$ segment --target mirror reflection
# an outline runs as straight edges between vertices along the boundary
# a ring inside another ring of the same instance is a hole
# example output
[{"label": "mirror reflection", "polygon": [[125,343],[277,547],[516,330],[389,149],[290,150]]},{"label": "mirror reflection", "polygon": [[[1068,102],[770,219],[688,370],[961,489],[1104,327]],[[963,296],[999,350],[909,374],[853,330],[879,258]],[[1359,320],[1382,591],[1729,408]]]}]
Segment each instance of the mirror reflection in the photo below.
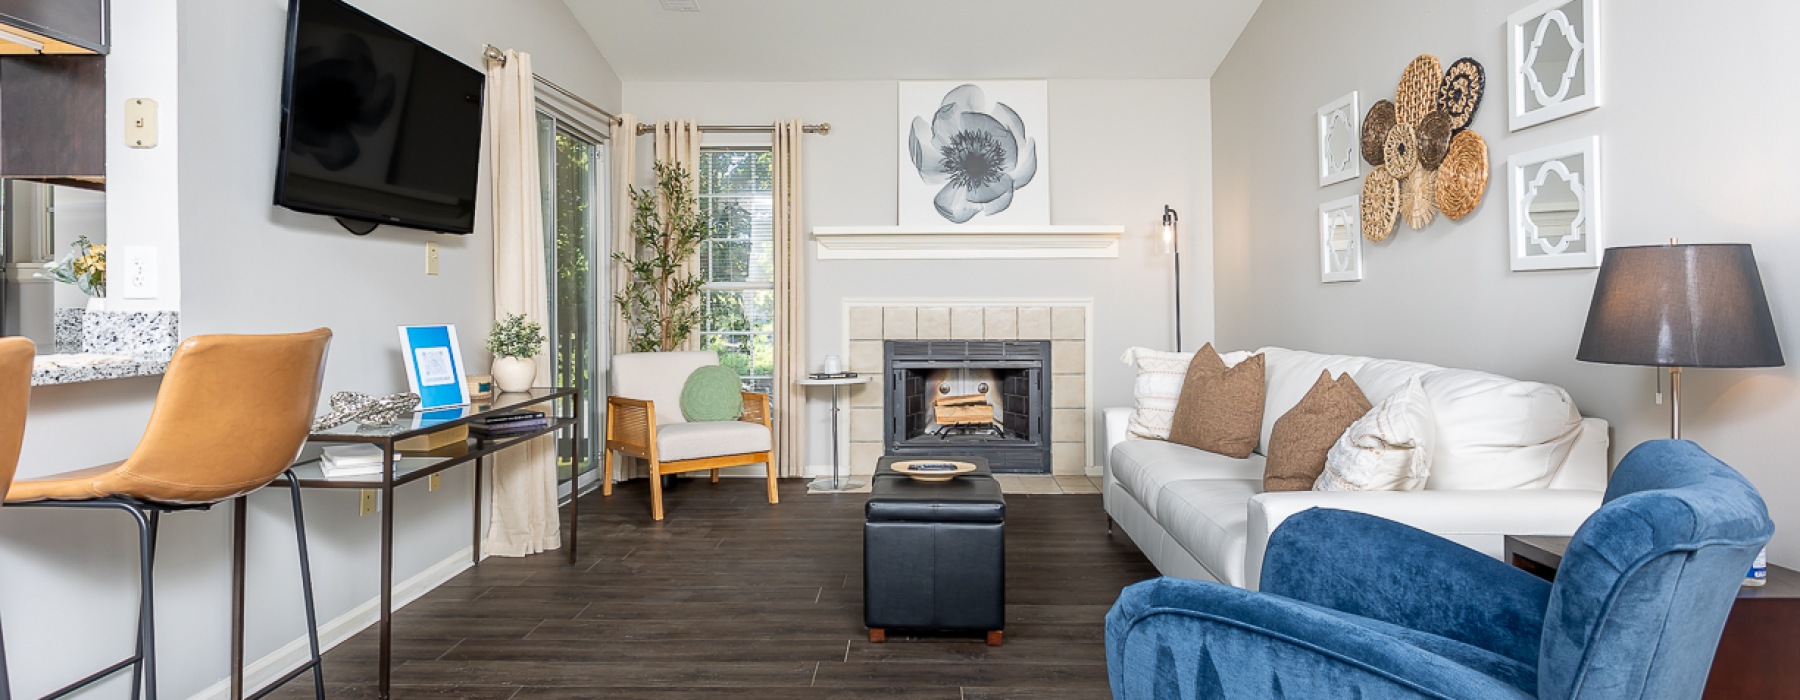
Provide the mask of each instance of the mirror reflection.
[{"label": "mirror reflection", "polygon": [[1529,241],[1537,248],[1533,253],[1546,254],[1586,253],[1586,238],[1583,234],[1585,221],[1582,215],[1583,191],[1580,179],[1584,170],[1584,156],[1576,155],[1543,163],[1536,167],[1530,190],[1525,202],[1526,214],[1534,231]]},{"label": "mirror reflection", "polygon": [[1327,138],[1328,165],[1330,172],[1341,172],[1349,170],[1355,162],[1358,144],[1356,135],[1350,126],[1348,116],[1341,110],[1331,115]]},{"label": "mirror reflection", "polygon": [[1547,106],[1584,95],[1586,91],[1584,71],[1579,69],[1586,53],[1580,49],[1586,26],[1582,2],[1571,2],[1538,18],[1535,28],[1527,35],[1531,41],[1525,67],[1526,78],[1530,88],[1527,98],[1533,108]]},{"label": "mirror reflection", "polygon": [[41,355],[59,351],[54,346],[55,319],[59,310],[98,308],[104,304],[106,224],[104,192],[21,180],[0,181],[0,222],[3,228],[0,268],[5,271],[4,284],[0,284],[0,335],[22,335],[34,340]]}]

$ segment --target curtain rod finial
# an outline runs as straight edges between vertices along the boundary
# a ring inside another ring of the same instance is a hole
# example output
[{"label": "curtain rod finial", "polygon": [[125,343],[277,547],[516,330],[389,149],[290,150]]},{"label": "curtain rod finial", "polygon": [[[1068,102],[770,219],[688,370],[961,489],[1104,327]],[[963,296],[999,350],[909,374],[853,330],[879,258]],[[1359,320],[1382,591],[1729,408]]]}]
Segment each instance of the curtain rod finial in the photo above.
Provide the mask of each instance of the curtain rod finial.
[{"label": "curtain rod finial", "polygon": [[499,48],[490,44],[484,46],[483,55],[488,60],[501,62],[504,66],[507,60],[505,53]]},{"label": "curtain rod finial", "polygon": [[821,135],[829,135],[832,127],[829,122],[818,124],[817,133]]}]

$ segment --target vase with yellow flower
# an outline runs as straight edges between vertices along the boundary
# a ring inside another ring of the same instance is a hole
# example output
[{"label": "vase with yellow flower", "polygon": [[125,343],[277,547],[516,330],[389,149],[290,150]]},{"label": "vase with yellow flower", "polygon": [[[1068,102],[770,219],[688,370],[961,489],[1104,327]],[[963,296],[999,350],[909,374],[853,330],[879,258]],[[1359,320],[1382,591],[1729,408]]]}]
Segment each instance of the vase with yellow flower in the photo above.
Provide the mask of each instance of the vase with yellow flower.
[{"label": "vase with yellow flower", "polygon": [[45,278],[74,286],[89,297],[87,309],[93,311],[104,309],[106,284],[106,245],[91,242],[86,236],[80,236],[61,259],[44,265],[44,272],[33,274],[38,278]]}]

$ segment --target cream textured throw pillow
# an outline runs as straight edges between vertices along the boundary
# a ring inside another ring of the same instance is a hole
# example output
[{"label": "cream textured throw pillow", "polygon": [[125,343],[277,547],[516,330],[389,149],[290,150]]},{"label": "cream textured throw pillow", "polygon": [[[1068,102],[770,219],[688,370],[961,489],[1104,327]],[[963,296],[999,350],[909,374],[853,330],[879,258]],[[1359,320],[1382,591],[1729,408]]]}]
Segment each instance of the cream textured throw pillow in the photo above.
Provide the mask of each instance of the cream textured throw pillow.
[{"label": "cream textured throw pillow", "polygon": [[1315,491],[1415,491],[1423,488],[1429,475],[1435,438],[1435,417],[1419,376],[1413,376],[1406,387],[1388,397],[1353,424],[1333,445],[1328,452],[1324,471],[1313,485]]},{"label": "cream textured throw pillow", "polygon": [[[1127,348],[1120,360],[1137,370],[1133,391],[1136,406],[1130,417],[1127,432],[1132,438],[1167,440],[1172,420],[1184,382],[1187,369],[1195,353],[1159,351],[1141,347]],[[1222,353],[1221,358],[1228,368],[1248,357],[1249,352]]]}]

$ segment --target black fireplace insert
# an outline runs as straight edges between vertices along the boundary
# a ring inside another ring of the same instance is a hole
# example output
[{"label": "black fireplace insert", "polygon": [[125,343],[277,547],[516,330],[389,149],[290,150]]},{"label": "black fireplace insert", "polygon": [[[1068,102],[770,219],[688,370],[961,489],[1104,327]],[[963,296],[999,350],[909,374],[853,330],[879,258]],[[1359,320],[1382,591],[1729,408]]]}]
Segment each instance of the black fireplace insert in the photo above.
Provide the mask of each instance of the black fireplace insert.
[{"label": "black fireplace insert", "polygon": [[978,341],[958,340],[917,340],[885,342],[884,437],[887,454],[909,458],[951,457],[966,455],[985,457],[995,473],[1051,474],[1049,340]]}]

